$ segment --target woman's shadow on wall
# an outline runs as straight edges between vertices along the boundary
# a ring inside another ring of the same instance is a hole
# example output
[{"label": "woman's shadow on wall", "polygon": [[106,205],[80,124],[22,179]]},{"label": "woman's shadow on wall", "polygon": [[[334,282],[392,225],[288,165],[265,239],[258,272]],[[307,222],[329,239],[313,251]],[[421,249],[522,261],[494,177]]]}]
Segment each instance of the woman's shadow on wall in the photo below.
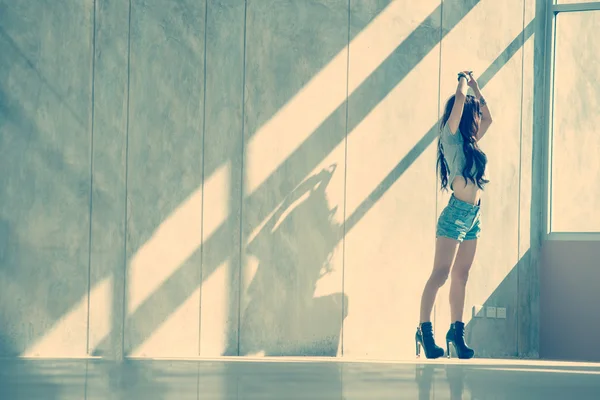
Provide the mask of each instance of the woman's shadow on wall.
[{"label": "woman's shadow on wall", "polygon": [[[336,164],[307,179],[288,195],[247,247],[248,260],[257,268],[247,292],[248,304],[243,314],[240,326],[240,355],[262,353],[266,356],[337,356],[342,323],[348,312],[347,296],[340,292],[318,297],[313,297],[319,280],[334,271],[331,260],[343,235],[343,225],[337,222],[334,217],[338,206],[330,208],[325,191],[336,169]],[[342,290],[341,274],[336,290]]]}]

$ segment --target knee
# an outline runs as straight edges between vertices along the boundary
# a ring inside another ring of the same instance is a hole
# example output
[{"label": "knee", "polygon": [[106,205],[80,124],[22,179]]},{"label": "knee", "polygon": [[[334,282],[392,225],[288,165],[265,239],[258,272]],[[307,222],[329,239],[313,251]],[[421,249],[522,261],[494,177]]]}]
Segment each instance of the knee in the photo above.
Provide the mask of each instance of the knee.
[{"label": "knee", "polygon": [[452,280],[457,282],[460,283],[466,284],[468,279],[469,275],[470,266],[455,266],[452,271]]},{"label": "knee", "polygon": [[431,284],[437,287],[440,287],[444,285],[448,278],[450,270],[450,265],[446,266],[444,266],[434,269],[429,279],[430,284]]}]

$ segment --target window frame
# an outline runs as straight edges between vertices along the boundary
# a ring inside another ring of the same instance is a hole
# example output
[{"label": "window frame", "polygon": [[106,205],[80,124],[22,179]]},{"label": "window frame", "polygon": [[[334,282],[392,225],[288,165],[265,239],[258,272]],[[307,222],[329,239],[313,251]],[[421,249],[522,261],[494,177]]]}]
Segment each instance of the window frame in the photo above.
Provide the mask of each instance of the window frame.
[{"label": "window frame", "polygon": [[545,57],[544,64],[545,68],[544,85],[544,155],[543,159],[544,167],[543,197],[544,233],[543,237],[547,240],[570,241],[600,241],[600,232],[578,232],[552,231],[552,175],[553,153],[554,99],[556,35],[556,22],[558,14],[570,12],[600,11],[600,1],[568,4],[557,4],[557,0],[549,0],[546,17],[545,32]]}]

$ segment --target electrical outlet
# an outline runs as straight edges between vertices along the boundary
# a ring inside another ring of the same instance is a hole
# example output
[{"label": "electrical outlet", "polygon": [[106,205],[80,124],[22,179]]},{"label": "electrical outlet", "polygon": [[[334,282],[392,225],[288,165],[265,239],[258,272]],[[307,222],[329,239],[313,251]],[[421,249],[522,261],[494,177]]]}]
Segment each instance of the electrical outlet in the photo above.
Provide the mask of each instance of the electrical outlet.
[{"label": "electrical outlet", "polygon": [[482,318],[484,317],[483,306],[479,305],[475,305],[472,309],[473,318]]},{"label": "electrical outlet", "polygon": [[502,307],[497,307],[496,312],[496,318],[502,319],[506,319],[506,308]]},{"label": "electrical outlet", "polygon": [[487,319],[488,318],[496,318],[496,316],[497,312],[496,307],[487,307],[486,312]]}]

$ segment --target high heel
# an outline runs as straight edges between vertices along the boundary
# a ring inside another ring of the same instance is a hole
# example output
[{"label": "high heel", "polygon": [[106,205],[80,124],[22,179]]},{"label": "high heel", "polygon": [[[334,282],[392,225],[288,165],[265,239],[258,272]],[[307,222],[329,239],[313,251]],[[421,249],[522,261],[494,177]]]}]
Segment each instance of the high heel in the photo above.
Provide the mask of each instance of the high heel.
[{"label": "high heel", "polygon": [[452,324],[446,336],[447,356],[450,359],[450,344],[452,343],[459,359],[468,359],[473,358],[474,354],[475,353],[473,349],[469,348],[465,342],[464,335],[464,330],[465,326],[463,322],[457,321]]},{"label": "high heel", "polygon": [[444,350],[440,347],[435,344],[433,330],[431,322],[426,322],[420,324],[415,335],[416,349],[416,356],[420,358],[420,351],[421,347],[423,348],[426,358],[431,359],[442,357],[444,354]]}]

